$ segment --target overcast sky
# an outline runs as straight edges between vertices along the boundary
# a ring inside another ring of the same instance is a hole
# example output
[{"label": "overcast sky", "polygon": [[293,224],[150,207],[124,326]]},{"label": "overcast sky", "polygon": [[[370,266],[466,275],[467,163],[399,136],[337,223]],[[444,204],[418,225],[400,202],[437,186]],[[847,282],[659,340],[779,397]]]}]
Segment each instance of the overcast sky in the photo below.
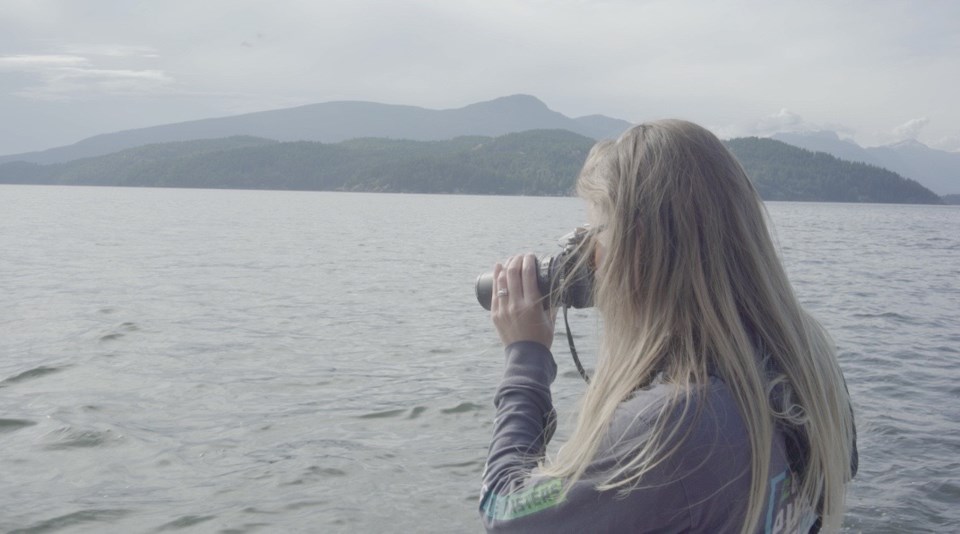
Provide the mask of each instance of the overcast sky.
[{"label": "overcast sky", "polygon": [[68,144],[92,135],[124,129],[335,100],[362,100],[445,109],[517,93],[532,94],[568,117],[599,113],[635,122],[670,117],[693,119],[723,136],[766,135],[782,130],[832,129],[867,146],[914,138],[934,147],[960,151],[960,1],[827,1],[427,0],[419,1],[329,0],[0,0],[0,155]]}]

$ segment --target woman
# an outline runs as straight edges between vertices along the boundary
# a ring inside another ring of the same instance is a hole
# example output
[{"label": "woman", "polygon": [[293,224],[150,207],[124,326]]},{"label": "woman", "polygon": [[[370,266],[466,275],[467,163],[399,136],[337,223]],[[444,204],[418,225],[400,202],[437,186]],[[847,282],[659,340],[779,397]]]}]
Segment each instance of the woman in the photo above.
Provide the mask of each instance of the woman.
[{"label": "woman", "polygon": [[587,201],[595,233],[591,240],[595,287],[594,301],[603,323],[597,367],[584,395],[573,434],[552,459],[544,456],[555,419],[549,389],[557,370],[550,351],[555,311],[546,309],[536,283],[534,255],[518,256],[495,268],[491,316],[506,350],[506,371],[495,398],[497,416],[481,494],[481,517],[488,530],[527,532],[805,532],[821,528],[835,532],[842,522],[845,486],[856,471],[855,432],[848,394],[829,337],[801,307],[794,295],[766,227],[762,203],[739,163],[715,136],[693,123],[673,120],[632,127],[615,142],[604,141],[593,147],[578,181],[578,193]]}]

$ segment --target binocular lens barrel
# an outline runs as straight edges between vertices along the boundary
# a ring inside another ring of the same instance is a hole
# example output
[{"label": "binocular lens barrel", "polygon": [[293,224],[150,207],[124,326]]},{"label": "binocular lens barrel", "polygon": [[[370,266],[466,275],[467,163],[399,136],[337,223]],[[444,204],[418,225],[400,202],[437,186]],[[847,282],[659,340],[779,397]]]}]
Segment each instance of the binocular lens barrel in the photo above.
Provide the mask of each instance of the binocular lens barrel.
[{"label": "binocular lens barrel", "polygon": [[478,276],[475,289],[477,298],[481,306],[488,311],[490,310],[493,293],[493,275],[492,271]]}]

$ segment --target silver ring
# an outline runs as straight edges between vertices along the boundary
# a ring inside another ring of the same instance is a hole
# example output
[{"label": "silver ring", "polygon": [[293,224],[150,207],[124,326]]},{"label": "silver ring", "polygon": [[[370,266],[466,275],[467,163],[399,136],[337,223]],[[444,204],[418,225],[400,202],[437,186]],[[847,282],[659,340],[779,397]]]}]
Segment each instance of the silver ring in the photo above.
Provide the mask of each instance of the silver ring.
[{"label": "silver ring", "polygon": [[502,297],[507,296],[509,292],[507,288],[499,288],[497,292],[498,297]]}]

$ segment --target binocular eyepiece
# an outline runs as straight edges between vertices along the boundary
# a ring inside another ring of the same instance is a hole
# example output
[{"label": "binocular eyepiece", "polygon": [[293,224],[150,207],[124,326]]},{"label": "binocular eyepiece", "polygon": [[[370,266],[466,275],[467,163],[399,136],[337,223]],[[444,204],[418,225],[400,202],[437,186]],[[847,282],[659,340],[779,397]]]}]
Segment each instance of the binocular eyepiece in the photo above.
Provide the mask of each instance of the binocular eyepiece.
[{"label": "binocular eyepiece", "polygon": [[[559,239],[559,245],[564,249],[555,256],[537,258],[537,285],[541,293],[552,305],[580,308],[588,308],[592,306],[593,287],[594,278],[591,258],[582,256],[593,248],[586,246],[593,235],[588,227],[580,227]],[[477,278],[475,290],[478,301],[484,309],[489,310],[493,296],[493,273],[487,272]]]}]

